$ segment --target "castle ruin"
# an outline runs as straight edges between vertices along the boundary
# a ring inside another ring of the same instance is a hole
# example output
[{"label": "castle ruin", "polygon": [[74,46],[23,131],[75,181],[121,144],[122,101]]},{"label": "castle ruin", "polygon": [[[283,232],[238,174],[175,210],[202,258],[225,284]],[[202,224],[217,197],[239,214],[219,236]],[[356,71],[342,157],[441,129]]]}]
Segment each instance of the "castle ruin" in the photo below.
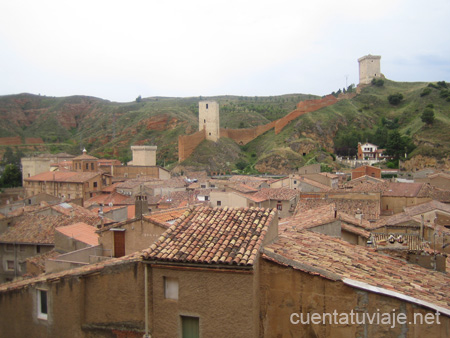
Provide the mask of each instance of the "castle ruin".
[{"label": "castle ruin", "polygon": [[359,65],[359,85],[371,84],[372,79],[377,78],[381,78],[382,76],[380,68],[380,62],[381,56],[373,55],[369,54],[358,59]]}]

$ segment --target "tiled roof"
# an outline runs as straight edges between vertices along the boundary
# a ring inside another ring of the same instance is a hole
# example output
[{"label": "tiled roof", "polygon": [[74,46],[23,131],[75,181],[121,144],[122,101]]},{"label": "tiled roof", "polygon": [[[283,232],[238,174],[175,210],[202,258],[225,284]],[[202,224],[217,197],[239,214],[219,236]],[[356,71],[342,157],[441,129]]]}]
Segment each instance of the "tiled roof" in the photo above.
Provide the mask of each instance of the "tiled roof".
[{"label": "tiled roof", "polygon": [[263,249],[263,258],[284,265],[291,266],[295,269],[314,275],[318,275],[331,280],[340,280],[349,285],[363,285],[376,292],[381,292],[380,288],[386,295],[397,293],[406,296],[412,297],[420,302],[426,302],[436,306],[444,308],[450,313],[450,295],[448,291],[448,285],[450,285],[450,276],[441,272],[426,269],[416,265],[378,253],[373,249],[348,243],[339,239],[309,231],[280,233],[277,240]]},{"label": "tiled roof", "polygon": [[387,188],[383,193],[383,196],[402,197],[424,197],[428,196],[426,190],[426,184],[422,183],[410,183],[390,182]]},{"label": "tiled roof", "polygon": [[[54,236],[55,228],[58,227],[73,224],[79,222],[86,222],[87,221],[85,217],[77,217],[76,215],[73,217],[62,215],[58,216],[50,215],[46,215],[24,214],[26,215],[19,216],[15,223],[6,229],[0,236],[0,242],[13,243],[13,242],[27,244],[54,244]],[[94,220],[98,224],[98,218],[94,218],[90,220]]]},{"label": "tiled roof", "polygon": [[299,181],[315,187],[321,189],[321,191],[329,191],[333,189],[329,186],[325,185],[321,183],[306,177],[302,176],[295,176],[295,178],[299,180]]},{"label": "tiled roof", "polygon": [[321,225],[338,221],[338,219],[334,217],[334,210],[335,206],[332,204],[327,205],[323,205],[318,207],[284,219],[279,223],[279,228],[280,232],[287,231],[296,231],[300,230],[313,228]]},{"label": "tiled roof", "polygon": [[99,159],[95,157],[90,155],[84,154],[81,155],[74,158],[72,159],[75,160],[97,160]]},{"label": "tiled roof", "polygon": [[196,197],[193,191],[174,191],[167,195],[162,196],[159,201],[159,204],[166,204],[171,206],[174,208],[180,207],[188,205],[197,203],[196,198]]},{"label": "tiled roof", "polygon": [[292,189],[283,187],[281,188],[263,188],[259,191],[254,194],[253,195],[254,198],[258,199],[267,200],[271,199],[272,200],[291,200],[297,196],[299,195],[299,191]]},{"label": "tiled roof", "polygon": [[35,274],[32,274],[28,272],[21,277],[27,278],[34,277],[35,277],[40,274],[45,272],[45,261],[48,259],[54,258],[60,255],[55,249],[53,249],[49,251],[42,254],[33,256],[26,259],[27,264],[30,264],[39,272]]},{"label": "tiled roof", "polygon": [[436,210],[444,211],[445,212],[450,213],[450,205],[433,200],[433,201],[428,202],[413,206],[407,207],[404,208],[404,212],[410,215],[416,215]]},{"label": "tiled roof", "polygon": [[99,205],[101,204],[105,205],[109,205],[110,202],[114,205],[134,205],[135,203],[135,198],[131,196],[122,195],[122,194],[115,192],[111,193],[105,194],[99,194],[91,198],[84,203],[85,207],[89,207],[95,204]]},{"label": "tiled roof", "polygon": [[191,213],[183,217],[174,223],[149,249],[144,251],[143,259],[165,262],[187,263],[215,265],[219,264],[241,266],[253,266],[272,220],[276,219],[276,212],[271,209],[249,208],[216,208],[198,207]]},{"label": "tiled roof", "polygon": [[170,222],[175,220],[179,218],[187,212],[189,211],[189,207],[183,207],[179,208],[169,209],[162,211],[155,211],[148,215],[145,215],[144,218],[162,223]]},{"label": "tiled roof", "polygon": [[117,189],[123,188],[121,189],[123,189],[139,187],[141,185],[145,185],[145,183],[160,184],[164,181],[151,177],[143,176],[145,177],[141,177],[133,179],[129,179],[123,182],[119,183],[116,184]]},{"label": "tiled roof", "polygon": [[341,222],[341,229],[346,231],[360,236],[366,239],[368,239],[370,236],[370,232],[352,225],[348,224],[344,222]]},{"label": "tiled roof", "polygon": [[87,244],[91,246],[95,246],[99,244],[98,241],[99,236],[96,232],[97,228],[82,222],[81,222],[70,225],[56,228],[56,232],[57,231],[66,236]]},{"label": "tiled roof", "polygon": [[430,194],[430,197],[434,200],[436,200],[445,203],[450,203],[450,192],[449,190],[445,190],[439,189],[435,187],[432,187]]},{"label": "tiled roof", "polygon": [[46,172],[38,174],[28,178],[25,178],[24,181],[34,181],[63,182],[82,183],[87,181],[101,174],[100,172],[66,172],[56,171],[54,172]]}]

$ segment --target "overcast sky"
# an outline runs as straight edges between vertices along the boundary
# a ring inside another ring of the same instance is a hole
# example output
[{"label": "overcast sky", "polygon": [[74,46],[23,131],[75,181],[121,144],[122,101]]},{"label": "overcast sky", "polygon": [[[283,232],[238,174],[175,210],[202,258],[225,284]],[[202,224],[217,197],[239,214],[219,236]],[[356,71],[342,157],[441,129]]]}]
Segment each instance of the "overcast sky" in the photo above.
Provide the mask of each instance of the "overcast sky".
[{"label": "overcast sky", "polygon": [[325,95],[358,81],[358,58],[368,54],[381,55],[381,71],[389,79],[397,81],[450,81],[450,0],[419,1],[413,0],[314,0],[310,1],[292,0],[265,1],[235,0],[218,1],[182,0],[107,0],[0,0],[0,95],[15,94],[25,92],[50,96],[88,95],[119,102],[133,101],[138,96],[203,96],[224,95],[265,96],[295,93]]}]

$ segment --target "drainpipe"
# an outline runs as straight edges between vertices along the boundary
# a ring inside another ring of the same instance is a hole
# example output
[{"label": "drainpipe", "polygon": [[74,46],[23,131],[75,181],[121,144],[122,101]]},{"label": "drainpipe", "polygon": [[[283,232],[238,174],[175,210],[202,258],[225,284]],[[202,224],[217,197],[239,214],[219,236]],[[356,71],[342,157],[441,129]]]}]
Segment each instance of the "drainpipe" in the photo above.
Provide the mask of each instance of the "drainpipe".
[{"label": "drainpipe", "polygon": [[145,333],[143,337],[144,338],[151,338],[151,336],[149,333],[148,312],[148,264],[145,264],[144,275],[144,284],[145,282],[144,289],[145,309]]}]

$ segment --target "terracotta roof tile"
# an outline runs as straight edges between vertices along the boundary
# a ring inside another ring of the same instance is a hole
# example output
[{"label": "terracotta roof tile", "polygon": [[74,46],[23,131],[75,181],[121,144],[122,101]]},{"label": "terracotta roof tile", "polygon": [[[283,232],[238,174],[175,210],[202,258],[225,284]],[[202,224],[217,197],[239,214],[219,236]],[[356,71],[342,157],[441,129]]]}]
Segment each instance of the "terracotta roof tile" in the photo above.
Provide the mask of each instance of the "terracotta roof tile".
[{"label": "terracotta roof tile", "polygon": [[254,263],[269,226],[275,217],[275,211],[271,209],[249,208],[217,208],[197,207],[193,212],[180,219],[165,232],[143,255],[144,259],[165,262],[204,264],[219,264],[245,266],[252,266]]},{"label": "terracotta roof tile", "polygon": [[82,183],[87,181],[101,174],[100,172],[64,172],[57,171],[53,172],[46,172],[38,174],[28,178],[25,178],[24,181],[34,181],[63,182],[67,182]]},{"label": "terracotta roof tile", "polygon": [[291,266],[295,269],[334,280],[341,280],[347,283],[353,281],[395,292],[450,310],[450,295],[448,291],[448,285],[450,285],[450,276],[441,272],[426,269],[414,264],[409,264],[402,260],[393,258],[366,247],[351,244],[336,238],[308,231],[296,232],[281,232],[277,240],[263,249],[263,258],[285,265]]},{"label": "terracotta roof tile", "polygon": [[256,193],[252,195],[255,199],[266,200],[291,200],[297,196],[298,196],[300,191],[292,189],[283,187],[281,188],[263,188],[259,191]]},{"label": "terracotta roof tile", "polygon": [[99,244],[98,241],[99,236],[96,232],[97,228],[82,222],[81,222],[70,225],[56,228],[56,231],[61,233],[66,236],[87,244],[91,246],[95,246]]}]

